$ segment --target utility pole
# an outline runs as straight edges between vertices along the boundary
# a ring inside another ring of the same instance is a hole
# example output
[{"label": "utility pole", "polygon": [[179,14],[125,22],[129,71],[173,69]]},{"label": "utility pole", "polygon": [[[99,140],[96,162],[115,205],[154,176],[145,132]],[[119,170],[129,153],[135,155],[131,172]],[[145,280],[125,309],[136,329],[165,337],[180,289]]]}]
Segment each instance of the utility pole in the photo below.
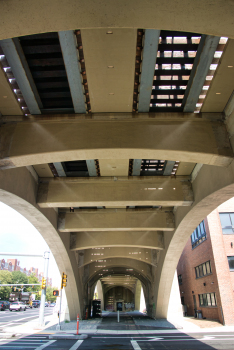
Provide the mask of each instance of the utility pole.
[{"label": "utility pole", "polygon": [[41,300],[39,316],[39,326],[43,327],[44,325],[44,312],[45,308],[46,292],[46,283],[48,276],[49,257],[50,252],[48,251],[47,250],[44,254],[44,275],[42,281],[42,287]]}]

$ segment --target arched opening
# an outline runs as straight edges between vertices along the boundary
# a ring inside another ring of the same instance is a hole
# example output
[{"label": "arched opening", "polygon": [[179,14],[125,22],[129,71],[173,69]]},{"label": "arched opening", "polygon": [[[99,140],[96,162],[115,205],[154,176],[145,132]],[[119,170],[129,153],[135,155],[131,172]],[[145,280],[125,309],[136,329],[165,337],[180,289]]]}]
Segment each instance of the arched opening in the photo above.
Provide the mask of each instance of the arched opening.
[{"label": "arched opening", "polygon": [[[234,301],[233,295],[234,283],[233,267],[234,263],[234,253],[233,249],[234,235],[234,231],[232,222],[234,214],[234,197],[220,205],[207,215],[192,233],[184,248],[177,267],[177,272],[180,291],[181,303],[183,307],[184,315],[196,318],[204,318],[213,320],[217,320],[222,324],[228,324],[230,325],[234,323],[234,315],[233,311]],[[226,300],[229,300],[227,308]]]},{"label": "arched opening", "polygon": [[18,212],[32,224],[38,231],[44,239],[53,255],[61,275],[65,271],[69,276],[66,291],[69,311],[71,319],[75,318],[80,309],[80,305],[77,285],[79,285],[79,277],[76,266],[75,256],[69,251],[69,237],[58,232],[57,229],[57,212],[53,209],[42,210],[37,206],[35,195],[37,185],[35,179],[28,170],[27,168],[22,168],[18,169],[11,169],[3,171],[0,171],[0,201]]}]

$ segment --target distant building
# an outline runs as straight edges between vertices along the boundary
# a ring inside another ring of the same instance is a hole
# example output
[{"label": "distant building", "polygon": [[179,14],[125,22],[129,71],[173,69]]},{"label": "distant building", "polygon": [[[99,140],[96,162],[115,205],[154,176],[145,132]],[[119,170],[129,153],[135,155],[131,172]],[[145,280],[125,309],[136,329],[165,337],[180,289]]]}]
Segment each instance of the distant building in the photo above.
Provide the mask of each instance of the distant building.
[{"label": "distant building", "polygon": [[192,234],[185,247],[180,258],[177,269],[179,285],[180,289],[181,301],[188,316],[194,315],[196,310],[200,310],[203,317],[219,320],[223,324],[230,325],[234,325],[234,197],[232,199],[224,203],[206,217],[199,225]]},{"label": "distant building", "polygon": [[[6,259],[2,259],[1,261],[0,259],[0,269],[3,270],[7,270],[11,272],[16,271],[20,271],[29,277],[33,272],[40,282],[42,281],[43,273],[38,274],[38,268],[31,267],[28,271],[26,268],[21,268],[20,265],[20,261],[17,260],[19,259],[7,259],[7,261],[4,260]],[[52,288],[52,278],[47,278],[47,285],[51,286]]]}]

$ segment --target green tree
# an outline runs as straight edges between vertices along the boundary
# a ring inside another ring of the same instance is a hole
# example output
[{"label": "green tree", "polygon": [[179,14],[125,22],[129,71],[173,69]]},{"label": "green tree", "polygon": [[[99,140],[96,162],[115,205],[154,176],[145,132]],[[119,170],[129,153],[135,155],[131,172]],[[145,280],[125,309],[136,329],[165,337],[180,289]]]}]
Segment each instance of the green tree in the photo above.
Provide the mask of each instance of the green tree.
[{"label": "green tree", "polygon": [[[38,293],[35,293],[36,292],[40,291],[41,290],[41,286],[39,285],[36,285],[28,287],[27,291],[30,292],[37,294],[36,295],[36,300],[40,300],[40,297]],[[40,283],[38,279],[35,274],[36,273],[31,273],[31,274],[28,278],[28,283],[31,284],[35,284],[33,283],[37,284]]]},{"label": "green tree", "polygon": [[47,286],[46,293],[46,301],[56,302],[56,296],[53,296],[53,290],[58,290],[58,288],[56,287]]},{"label": "green tree", "polygon": [[[12,273],[6,270],[0,270],[0,284],[11,284],[12,282]],[[13,289],[9,286],[10,287],[0,287],[0,296],[1,300],[8,300],[11,292],[12,290]]]},{"label": "green tree", "polygon": [[[20,271],[13,271],[12,274],[12,283],[15,284],[28,284],[28,278],[25,274]],[[19,288],[21,291],[21,286],[16,287],[18,292]],[[26,287],[22,290],[27,291],[27,287]]]}]

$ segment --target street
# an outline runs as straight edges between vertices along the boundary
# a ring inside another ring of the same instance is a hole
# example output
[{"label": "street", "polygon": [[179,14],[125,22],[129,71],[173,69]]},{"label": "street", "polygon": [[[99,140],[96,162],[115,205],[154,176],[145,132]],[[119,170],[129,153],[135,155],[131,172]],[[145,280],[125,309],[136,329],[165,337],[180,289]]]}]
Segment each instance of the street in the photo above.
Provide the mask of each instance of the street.
[{"label": "street", "polygon": [[[17,325],[20,325],[26,322],[31,321],[39,317],[39,308],[32,308],[34,309],[27,308],[26,311],[22,311],[20,312],[14,311],[10,312],[9,310],[1,311],[0,312],[0,333],[2,328],[9,327],[13,327]],[[53,309],[52,307],[50,308],[45,308],[45,316],[47,316],[53,313]]]},{"label": "street", "polygon": [[232,332],[218,333],[205,333],[187,334],[180,332],[176,333],[158,333],[156,336],[152,335],[121,335],[89,335],[88,339],[84,340],[49,340],[47,334],[37,334],[9,339],[0,338],[0,350],[15,349],[22,349],[41,350],[46,348],[48,350],[56,349],[65,350],[75,350],[79,348],[79,350],[148,350],[146,349],[155,350],[210,350],[214,349],[219,350],[233,350],[234,336]]},{"label": "street", "polygon": [[[16,336],[8,338],[8,334],[3,332],[4,327],[13,331],[14,326],[21,325],[38,318],[39,314],[39,308],[19,312],[11,312],[8,310],[0,312],[0,350],[14,349],[19,350],[23,349],[40,350],[75,350],[79,348],[79,350],[151,350],[234,350],[234,334],[231,332],[219,331],[215,332],[209,329],[202,331],[186,333],[175,329],[171,330],[167,329],[163,330],[150,327],[144,330],[139,330],[142,334],[137,333],[128,328],[130,325],[129,315],[122,316],[122,322],[113,329],[112,324],[114,322],[111,317],[104,317],[101,324],[89,334],[87,339],[83,340],[66,340],[62,339],[58,340],[50,340],[48,335],[56,333],[53,330],[45,329],[35,334],[30,334],[30,329],[27,334],[14,333]],[[52,308],[45,308],[45,316],[51,315],[55,309]],[[81,329],[80,334],[83,334]]]}]

